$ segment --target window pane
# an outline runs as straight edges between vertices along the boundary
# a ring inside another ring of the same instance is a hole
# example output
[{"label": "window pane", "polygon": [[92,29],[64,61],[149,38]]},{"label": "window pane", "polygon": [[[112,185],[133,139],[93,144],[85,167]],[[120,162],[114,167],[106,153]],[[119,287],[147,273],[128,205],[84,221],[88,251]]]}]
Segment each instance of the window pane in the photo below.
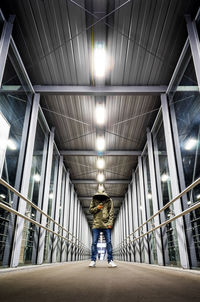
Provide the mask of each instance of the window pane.
[{"label": "window pane", "polygon": [[[156,172],[159,202],[159,207],[161,208],[169,202],[172,198],[171,187],[171,183],[168,164],[166,145],[165,139],[164,130],[162,119],[162,114],[160,117],[154,130],[153,131],[153,142]],[[175,222],[172,222],[163,227],[162,230],[163,241],[165,257],[165,263],[168,265],[180,265],[179,252]],[[161,213],[161,222],[163,222],[174,216],[173,205],[172,205],[165,210],[165,211]]]},{"label": "window pane", "polygon": [[[199,170],[200,162],[200,95],[198,91],[198,86],[193,61],[191,55],[190,48],[185,57],[179,72],[182,76],[176,78],[173,90],[169,93],[170,101],[170,109],[174,136],[174,140],[176,145],[176,153],[181,190],[183,190],[200,176],[200,168]],[[198,209],[185,216],[186,232],[188,245],[192,267],[200,267],[200,209]],[[200,201],[200,186],[198,185],[182,198],[183,208],[186,209],[196,202]]]}]

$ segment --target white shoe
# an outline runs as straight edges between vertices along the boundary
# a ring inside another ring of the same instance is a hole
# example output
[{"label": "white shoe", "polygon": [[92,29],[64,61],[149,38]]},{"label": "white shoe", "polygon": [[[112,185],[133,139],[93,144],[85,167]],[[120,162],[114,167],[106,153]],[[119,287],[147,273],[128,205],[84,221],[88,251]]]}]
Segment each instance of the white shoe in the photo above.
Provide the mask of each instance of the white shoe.
[{"label": "white shoe", "polygon": [[113,261],[112,259],[108,264],[108,267],[113,268],[117,267],[117,266]]},{"label": "white shoe", "polygon": [[96,267],[96,262],[95,261],[91,261],[91,264],[90,262],[89,267]]}]

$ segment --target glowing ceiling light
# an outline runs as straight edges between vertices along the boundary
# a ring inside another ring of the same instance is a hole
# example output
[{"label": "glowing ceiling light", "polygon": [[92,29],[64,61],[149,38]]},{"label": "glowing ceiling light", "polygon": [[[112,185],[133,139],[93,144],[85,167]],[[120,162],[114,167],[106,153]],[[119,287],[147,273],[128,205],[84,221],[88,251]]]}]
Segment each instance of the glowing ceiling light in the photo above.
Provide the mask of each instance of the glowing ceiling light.
[{"label": "glowing ceiling light", "polygon": [[187,203],[188,205],[192,205],[190,204],[193,202],[189,201]]},{"label": "glowing ceiling light", "polygon": [[33,178],[35,181],[36,182],[40,182],[41,177],[38,173],[34,175]]},{"label": "glowing ceiling light", "polygon": [[98,189],[99,192],[104,192],[105,191],[104,186],[103,184],[99,184]]},{"label": "glowing ceiling light", "polygon": [[96,119],[97,124],[102,125],[105,123],[105,108],[104,104],[97,104],[95,111]]},{"label": "glowing ceiling light", "polygon": [[49,195],[49,199],[53,199],[54,196],[53,193],[50,193]]},{"label": "glowing ceiling light", "polygon": [[143,207],[142,206],[139,207],[140,209],[141,212],[143,209]]},{"label": "glowing ceiling light", "polygon": [[185,144],[185,148],[186,150],[190,150],[194,148],[197,143],[197,140],[193,138],[190,138],[190,140],[189,138]]},{"label": "glowing ceiling light", "polygon": [[103,136],[99,136],[98,138],[97,136],[96,144],[96,148],[98,151],[102,151],[105,150],[105,138]]},{"label": "glowing ceiling light", "polygon": [[94,70],[95,76],[100,78],[104,76],[105,76],[106,66],[106,54],[105,47],[103,43],[97,43],[94,50]]},{"label": "glowing ceiling light", "polygon": [[0,197],[3,199],[7,198],[6,197],[4,194],[0,194]]},{"label": "glowing ceiling light", "polygon": [[147,197],[149,198],[147,199],[152,199],[152,194],[150,193],[148,193]]},{"label": "glowing ceiling light", "polygon": [[105,165],[105,160],[102,158],[98,158],[97,161],[97,168],[100,169],[104,169]]},{"label": "glowing ceiling light", "polygon": [[97,181],[101,183],[104,182],[105,178],[104,174],[102,173],[98,173],[97,177]]},{"label": "glowing ceiling light", "polygon": [[195,197],[198,199],[200,199],[200,194],[199,194]]},{"label": "glowing ceiling light", "polygon": [[161,181],[164,182],[165,182],[169,179],[169,175],[165,173],[163,173],[161,177]]},{"label": "glowing ceiling light", "polygon": [[12,150],[16,150],[17,148],[15,141],[11,139],[9,139],[7,143],[8,148]]}]

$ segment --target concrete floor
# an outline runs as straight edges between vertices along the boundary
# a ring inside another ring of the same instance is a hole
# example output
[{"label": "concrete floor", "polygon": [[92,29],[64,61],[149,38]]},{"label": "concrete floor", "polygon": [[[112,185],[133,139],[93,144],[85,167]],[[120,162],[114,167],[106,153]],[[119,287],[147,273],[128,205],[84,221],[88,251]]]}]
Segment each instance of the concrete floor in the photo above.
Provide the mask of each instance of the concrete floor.
[{"label": "concrete floor", "polygon": [[167,302],[178,301],[182,302],[189,301],[200,301],[200,274],[170,269],[156,267],[154,266],[124,262],[117,262],[118,268],[107,268],[107,262],[98,262],[96,268],[88,268],[89,261],[83,261],[81,262],[73,262],[56,265],[36,267],[13,271],[8,272],[0,271],[0,301],[3,302],[27,302],[50,302],[54,301],[58,302],[63,301],[76,302],[101,302],[105,302],[152,301]]}]

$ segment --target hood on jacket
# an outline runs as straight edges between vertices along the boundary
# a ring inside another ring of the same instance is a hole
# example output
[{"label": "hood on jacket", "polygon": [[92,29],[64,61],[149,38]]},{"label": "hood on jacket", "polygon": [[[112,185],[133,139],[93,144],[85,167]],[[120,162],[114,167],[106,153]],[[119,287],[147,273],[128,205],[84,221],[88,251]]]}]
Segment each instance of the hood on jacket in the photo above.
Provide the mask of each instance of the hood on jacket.
[{"label": "hood on jacket", "polygon": [[104,192],[97,192],[93,197],[93,199],[97,200],[102,202],[107,200],[111,198],[106,194],[108,193]]}]

